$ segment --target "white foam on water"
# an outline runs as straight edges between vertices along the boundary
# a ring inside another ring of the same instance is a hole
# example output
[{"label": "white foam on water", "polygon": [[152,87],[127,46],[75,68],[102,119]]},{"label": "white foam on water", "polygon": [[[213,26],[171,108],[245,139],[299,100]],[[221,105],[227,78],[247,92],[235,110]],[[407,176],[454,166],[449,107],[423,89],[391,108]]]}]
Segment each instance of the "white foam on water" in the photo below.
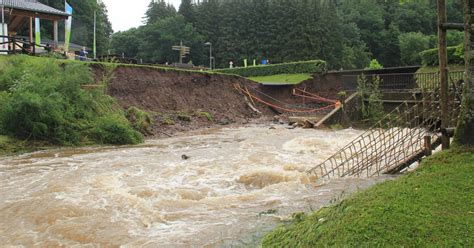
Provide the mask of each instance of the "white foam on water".
[{"label": "white foam on water", "polygon": [[[288,130],[283,125],[271,130],[264,126],[249,126],[238,128],[226,128],[165,139],[148,141],[142,145],[134,147],[98,147],[45,151],[13,157],[0,158],[0,244],[8,246],[64,246],[83,245],[106,246],[140,246],[183,247],[226,246],[236,240],[241,240],[274,226],[295,212],[319,208],[344,191],[355,190],[359,187],[367,187],[380,179],[361,179],[335,180],[325,185],[316,185],[315,180],[303,172],[322,161],[361,133],[357,130],[326,131],[309,129]],[[191,158],[185,160],[181,158],[184,153]],[[263,214],[269,210],[277,210],[269,215]]]}]

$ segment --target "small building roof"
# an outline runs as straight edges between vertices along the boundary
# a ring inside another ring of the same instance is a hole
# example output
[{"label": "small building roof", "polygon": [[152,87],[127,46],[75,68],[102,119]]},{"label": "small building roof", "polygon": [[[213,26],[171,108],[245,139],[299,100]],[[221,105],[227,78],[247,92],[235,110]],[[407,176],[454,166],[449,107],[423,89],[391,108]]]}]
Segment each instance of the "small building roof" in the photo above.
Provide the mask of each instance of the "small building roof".
[{"label": "small building roof", "polygon": [[36,0],[0,0],[0,6],[2,5],[5,7],[9,8],[22,10],[36,12],[40,13],[56,15],[65,16],[69,16],[69,14],[65,12],[51,7],[47,5],[41,3]]}]

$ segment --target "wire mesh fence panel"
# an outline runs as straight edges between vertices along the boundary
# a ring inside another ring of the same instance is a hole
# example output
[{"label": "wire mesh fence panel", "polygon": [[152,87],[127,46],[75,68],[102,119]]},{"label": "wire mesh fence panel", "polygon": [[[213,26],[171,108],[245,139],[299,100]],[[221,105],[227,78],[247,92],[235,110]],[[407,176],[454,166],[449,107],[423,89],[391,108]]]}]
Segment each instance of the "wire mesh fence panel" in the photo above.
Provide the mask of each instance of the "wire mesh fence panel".
[{"label": "wire mesh fence panel", "polygon": [[[396,170],[403,169],[425,152],[424,137],[429,136],[436,144],[440,144],[440,127],[441,115],[439,87],[439,74],[427,73],[418,75],[410,80],[408,75],[392,75],[395,79],[400,80],[398,84],[390,83],[384,86],[393,89],[415,83],[416,88],[420,91],[422,99],[411,106],[405,102],[384,117],[369,129],[325,161],[307,172],[323,178],[344,177],[350,176],[357,177],[371,177]],[[449,92],[450,120],[449,126],[455,126],[460,112],[461,101],[462,73],[457,72],[449,74],[451,87]]]},{"label": "wire mesh fence panel", "polygon": [[[398,73],[394,74],[368,74],[363,76],[367,81],[371,82],[377,78],[381,81],[379,87],[382,92],[399,91],[413,91],[432,90],[439,89],[440,82],[439,79],[439,73]],[[357,91],[361,75],[342,75],[342,87],[344,91]],[[453,82],[457,82],[462,80],[464,72],[460,71],[454,71],[449,73],[450,80]]]}]

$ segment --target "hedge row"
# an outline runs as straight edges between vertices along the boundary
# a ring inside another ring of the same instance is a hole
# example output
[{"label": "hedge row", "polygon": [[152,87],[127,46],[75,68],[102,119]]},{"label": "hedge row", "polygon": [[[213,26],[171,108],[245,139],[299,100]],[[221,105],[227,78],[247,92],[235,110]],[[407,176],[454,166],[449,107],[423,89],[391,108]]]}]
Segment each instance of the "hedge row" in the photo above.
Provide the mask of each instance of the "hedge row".
[{"label": "hedge row", "polygon": [[264,76],[268,76],[280,74],[287,74],[310,73],[312,74],[317,73],[323,73],[327,71],[327,62],[320,60],[313,60],[311,61],[307,61],[286,63],[266,65],[262,65],[246,67],[242,67],[229,69],[222,69],[214,70],[217,72],[231,74],[239,75],[245,77]]},{"label": "hedge row", "polygon": [[[434,66],[439,65],[438,48],[436,48],[432,49],[426,50],[420,53],[420,55],[422,59],[422,64],[426,66]],[[462,47],[458,46],[447,47],[448,60],[448,64],[463,64],[464,62]]]}]

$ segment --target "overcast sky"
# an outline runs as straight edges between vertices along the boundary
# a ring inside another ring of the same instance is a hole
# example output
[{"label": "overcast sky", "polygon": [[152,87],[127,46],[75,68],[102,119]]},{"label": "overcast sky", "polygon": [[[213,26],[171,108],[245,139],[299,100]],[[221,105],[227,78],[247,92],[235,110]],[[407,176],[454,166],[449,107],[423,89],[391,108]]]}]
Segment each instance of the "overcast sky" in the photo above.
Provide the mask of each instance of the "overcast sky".
[{"label": "overcast sky", "polygon": [[[146,11],[147,7],[151,0],[134,0],[130,1],[116,0],[102,0],[107,7],[109,19],[111,21],[114,32],[128,30],[129,28],[136,27],[142,25],[144,15]],[[181,1],[181,0],[168,0],[168,2],[174,5],[177,10]]]}]

